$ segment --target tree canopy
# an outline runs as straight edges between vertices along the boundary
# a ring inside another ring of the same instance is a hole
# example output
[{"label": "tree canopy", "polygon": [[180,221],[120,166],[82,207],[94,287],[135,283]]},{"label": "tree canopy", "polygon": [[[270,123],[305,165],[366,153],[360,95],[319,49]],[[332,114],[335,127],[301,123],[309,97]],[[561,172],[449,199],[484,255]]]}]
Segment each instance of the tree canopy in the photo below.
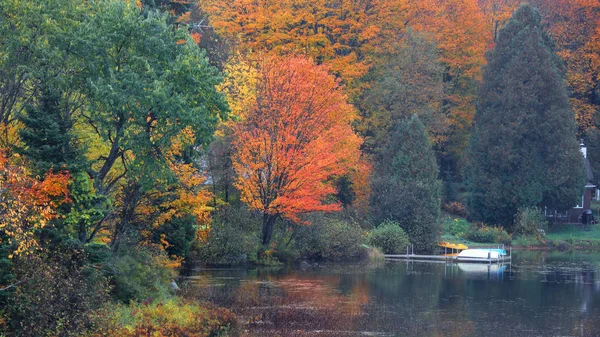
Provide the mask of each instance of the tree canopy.
[{"label": "tree canopy", "polygon": [[564,80],[565,70],[563,64],[556,54],[553,42],[543,28],[539,12],[528,5],[523,5],[513,15],[506,25],[500,30],[495,47],[489,54],[475,120],[475,128],[470,142],[468,178],[471,194],[471,207],[477,217],[487,222],[510,226],[518,208],[530,206],[546,206],[555,209],[566,209],[575,205],[582,192],[583,184],[583,162],[576,137],[576,128]]}]

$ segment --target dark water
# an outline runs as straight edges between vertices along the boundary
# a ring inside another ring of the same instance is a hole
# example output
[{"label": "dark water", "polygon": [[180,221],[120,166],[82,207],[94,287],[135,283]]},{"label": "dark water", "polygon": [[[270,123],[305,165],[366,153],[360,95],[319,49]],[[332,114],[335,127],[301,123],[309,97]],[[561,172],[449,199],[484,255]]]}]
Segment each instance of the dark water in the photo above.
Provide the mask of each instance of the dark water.
[{"label": "dark water", "polygon": [[303,271],[294,269],[206,270],[197,272],[193,278],[193,285],[205,299],[230,308],[237,313],[243,322],[242,334],[253,336],[526,336],[600,336],[600,253],[514,252],[512,265],[461,264],[390,262],[377,266],[353,265],[327,265]]}]

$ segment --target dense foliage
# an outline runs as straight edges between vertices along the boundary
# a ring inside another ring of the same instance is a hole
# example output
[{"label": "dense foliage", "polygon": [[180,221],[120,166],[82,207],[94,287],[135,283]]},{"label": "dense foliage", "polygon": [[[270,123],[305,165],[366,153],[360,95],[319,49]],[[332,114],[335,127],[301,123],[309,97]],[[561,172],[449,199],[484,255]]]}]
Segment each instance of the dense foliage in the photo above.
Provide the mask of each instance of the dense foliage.
[{"label": "dense foliage", "polygon": [[509,243],[512,236],[542,236],[546,224],[539,207],[567,210],[579,200],[584,177],[576,137],[584,137],[593,171],[600,171],[600,60],[600,3],[594,0],[531,0],[540,12],[515,0],[308,0],[204,1],[182,0],[0,0],[0,329],[9,336],[100,335],[212,336],[233,333],[237,320],[231,312],[178,299],[187,294],[170,285],[182,265],[270,264],[364,259],[369,244],[387,253],[401,253],[413,243],[417,252],[432,250],[442,233],[440,208],[458,218],[443,225],[448,235],[479,242]]},{"label": "dense foliage", "polygon": [[376,222],[391,220],[399,223],[409,236],[417,251],[426,251],[431,249],[435,243],[441,231],[439,220],[441,196],[441,183],[438,179],[439,171],[435,156],[423,124],[417,116],[413,115],[410,119],[405,120],[396,125],[381,160],[376,167],[373,179],[372,201],[373,215]]},{"label": "dense foliage", "polygon": [[518,208],[531,206],[546,206],[552,209],[567,209],[573,206],[581,196],[583,185],[583,163],[575,135],[576,128],[564,81],[564,69],[561,61],[555,53],[554,44],[543,28],[538,11],[525,4],[517,10],[511,19],[500,32],[494,49],[490,52],[484,74],[484,82],[481,91],[469,153],[469,166],[466,172],[471,194],[470,205],[474,216],[489,223],[500,224],[509,228]]},{"label": "dense foliage", "polygon": [[256,103],[250,110],[246,119],[239,124],[234,133],[234,147],[233,166],[237,174],[236,187],[240,190],[242,200],[252,209],[260,211],[263,215],[262,243],[266,246],[271,242],[273,228],[278,217],[299,221],[299,215],[307,212],[340,210],[339,203],[327,202],[324,198],[336,191],[331,178],[349,173],[349,169],[359,161],[361,139],[351,130],[351,124],[356,118],[353,108],[347,101],[336,80],[323,66],[317,66],[305,58],[295,57],[290,58],[267,58],[262,65],[260,83]]},{"label": "dense foliage", "polygon": [[378,248],[385,254],[399,254],[406,253],[408,248],[410,245],[409,237],[402,228],[399,223],[392,221],[385,221],[368,233],[367,242],[368,244]]}]

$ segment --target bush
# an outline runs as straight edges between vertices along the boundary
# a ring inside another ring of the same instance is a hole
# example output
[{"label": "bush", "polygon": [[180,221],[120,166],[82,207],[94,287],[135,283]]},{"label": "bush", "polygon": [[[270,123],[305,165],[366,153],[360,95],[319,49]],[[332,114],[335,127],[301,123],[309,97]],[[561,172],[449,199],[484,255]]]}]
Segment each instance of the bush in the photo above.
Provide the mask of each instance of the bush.
[{"label": "bush", "polygon": [[336,215],[316,214],[312,214],[310,218],[311,225],[298,227],[294,235],[294,249],[298,252],[301,257],[306,259],[313,260],[341,261],[348,260],[355,260],[359,258],[363,252],[362,241],[362,231],[359,225],[351,220],[344,219]]},{"label": "bush", "polygon": [[159,227],[157,230],[153,231],[153,242],[158,244],[162,242],[164,238],[168,243],[166,250],[170,256],[176,256],[182,258],[188,258],[193,241],[196,237],[196,231],[197,221],[196,217],[192,215],[177,217]]},{"label": "bush", "polygon": [[24,336],[80,336],[93,329],[104,324],[96,314],[109,300],[109,295],[110,288],[108,282],[101,272],[88,266],[82,249],[65,249],[61,247],[53,250],[52,255],[33,255],[21,256],[14,259],[15,278],[21,281],[3,309],[7,318],[4,329],[9,335]]},{"label": "bush", "polygon": [[177,336],[225,336],[234,330],[237,324],[236,316],[228,310],[223,308],[205,308],[197,303],[185,301],[175,298],[167,300],[141,304],[133,303],[128,306],[120,306],[113,310],[111,317],[111,324],[107,328],[98,330],[93,336],[121,336],[125,337],[144,336],[164,337]]},{"label": "bush", "polygon": [[464,219],[458,219],[454,218],[450,223],[448,227],[449,233],[459,238],[463,238],[467,236],[471,230],[472,226],[473,225]]},{"label": "bush", "polygon": [[467,239],[468,239],[474,242],[483,243],[511,244],[511,236],[501,227],[495,227],[489,226],[482,224],[478,224],[473,226],[467,235]]},{"label": "bush", "polygon": [[541,238],[547,229],[548,225],[548,221],[542,213],[540,209],[536,207],[526,207],[528,208],[519,209],[515,216],[514,225],[513,229],[515,234],[526,236],[533,236],[537,238]]},{"label": "bush", "polygon": [[461,217],[465,217],[467,216],[467,212],[466,208],[463,204],[459,202],[454,201],[452,202],[448,202],[443,204],[441,209],[450,214]]},{"label": "bush", "polygon": [[406,233],[397,222],[391,221],[385,221],[370,232],[367,237],[367,243],[380,249],[385,254],[399,254],[405,252],[406,248],[409,244],[409,239]]},{"label": "bush", "polygon": [[194,255],[196,262],[213,265],[233,265],[246,263],[249,260],[256,260],[258,252],[261,247],[260,240],[260,235],[261,221],[243,206],[240,208],[235,208],[231,206],[225,206],[214,213],[211,223],[211,227],[207,237],[201,242],[199,242]]},{"label": "bush", "polygon": [[113,291],[113,295],[125,304],[135,300],[142,301],[149,299],[164,298],[168,296],[170,289],[170,283],[174,276],[174,272],[170,265],[172,262],[167,256],[166,252],[148,247],[136,247],[121,248],[118,254],[113,255],[105,265],[105,272],[110,276],[114,286]]}]

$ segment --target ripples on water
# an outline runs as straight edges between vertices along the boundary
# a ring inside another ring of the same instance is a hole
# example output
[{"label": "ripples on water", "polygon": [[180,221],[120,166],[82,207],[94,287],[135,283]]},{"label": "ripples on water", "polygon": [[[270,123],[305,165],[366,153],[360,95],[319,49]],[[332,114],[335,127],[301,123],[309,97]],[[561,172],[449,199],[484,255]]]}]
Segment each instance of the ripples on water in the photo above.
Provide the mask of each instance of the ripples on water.
[{"label": "ripples on water", "polygon": [[422,263],[401,261],[385,263],[379,266],[351,265],[328,265],[304,271],[285,269],[231,269],[198,271],[191,279],[201,298],[230,308],[236,312],[243,323],[242,334],[249,336],[600,336],[600,253],[587,253],[515,252],[512,265]]}]

